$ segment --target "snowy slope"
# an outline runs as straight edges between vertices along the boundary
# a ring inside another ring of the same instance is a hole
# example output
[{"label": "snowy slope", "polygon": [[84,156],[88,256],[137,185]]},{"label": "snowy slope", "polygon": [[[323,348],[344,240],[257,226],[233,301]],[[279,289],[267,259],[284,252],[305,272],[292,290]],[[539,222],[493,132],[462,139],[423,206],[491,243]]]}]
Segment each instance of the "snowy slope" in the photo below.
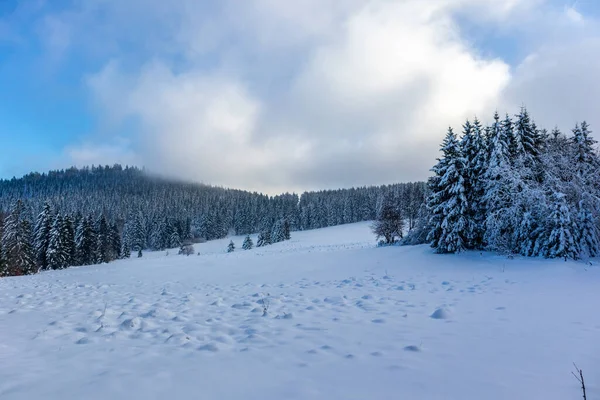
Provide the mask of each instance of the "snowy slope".
[{"label": "snowy slope", "polygon": [[[226,255],[228,239],[195,246],[200,255],[185,257],[169,252],[146,253],[143,258],[0,280],[0,399],[426,399],[579,399],[578,383],[570,374],[573,360],[585,371],[589,399],[600,397],[600,268],[582,263],[540,260],[510,260],[494,255],[474,253],[452,256],[433,255],[427,246],[376,248],[366,223],[294,233],[291,241],[245,252],[240,249],[243,237],[234,238],[238,251]],[[268,304],[267,316],[263,316],[263,302]]]}]

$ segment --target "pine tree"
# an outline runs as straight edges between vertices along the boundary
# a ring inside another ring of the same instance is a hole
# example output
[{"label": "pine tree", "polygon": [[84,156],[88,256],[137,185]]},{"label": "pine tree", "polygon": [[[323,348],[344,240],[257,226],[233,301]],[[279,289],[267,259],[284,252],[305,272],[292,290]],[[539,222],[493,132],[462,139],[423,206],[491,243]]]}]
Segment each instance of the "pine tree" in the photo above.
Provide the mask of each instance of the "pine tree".
[{"label": "pine tree", "polygon": [[2,245],[6,260],[6,266],[7,275],[13,276],[31,274],[37,271],[35,260],[35,253],[32,244],[32,234],[30,222],[25,218],[25,207],[22,200],[17,200],[13,206],[5,221],[4,230],[2,237]]},{"label": "pine tree", "polygon": [[110,256],[112,249],[111,243],[108,223],[104,214],[101,214],[98,219],[96,223],[95,234],[96,232],[96,248],[94,254],[94,262],[98,264],[110,262],[111,260]]},{"label": "pine tree", "polygon": [[53,223],[53,219],[50,204],[46,202],[41,213],[38,215],[34,230],[34,245],[37,267],[42,270],[47,269],[48,265],[46,258],[46,255],[49,243],[50,233]]},{"label": "pine tree", "polygon": [[75,234],[75,265],[89,265],[95,263],[94,256],[96,245],[95,234],[92,228],[89,217],[83,217],[80,221]]},{"label": "pine tree", "polygon": [[466,248],[467,224],[466,215],[467,211],[467,200],[465,196],[464,177],[465,162],[461,152],[460,145],[454,133],[450,127],[441,148],[443,156],[433,170],[436,175],[436,180],[432,182],[431,195],[428,205],[432,214],[430,222],[432,226],[428,237],[433,247],[439,253],[449,253],[460,252]]},{"label": "pine tree", "polygon": [[175,226],[171,224],[169,227],[170,234],[169,235],[169,248],[173,248],[181,246],[181,239],[178,231]]},{"label": "pine tree", "polygon": [[589,125],[584,120],[581,124],[581,127],[578,123],[573,131],[572,141],[575,154],[575,159],[578,173],[582,177],[591,171],[598,167],[598,157],[594,147],[597,142],[590,136],[591,132],[589,129]]},{"label": "pine tree", "polygon": [[283,221],[283,229],[284,239],[286,240],[290,240],[291,238],[291,234],[290,229],[291,231],[290,223],[288,218],[285,218]]},{"label": "pine tree", "polygon": [[258,247],[262,247],[266,245],[265,240],[264,234],[262,233],[263,232],[259,233],[257,238],[257,242],[256,246]]},{"label": "pine tree", "polygon": [[145,220],[140,211],[133,219],[132,223],[131,228],[128,232],[129,239],[131,248],[138,252],[141,250],[146,248],[147,234],[145,223]]},{"label": "pine tree", "polygon": [[245,238],[242,246],[243,250],[249,250],[253,248],[253,242],[249,234],[248,236],[247,234],[246,238]]},{"label": "pine tree", "polygon": [[65,216],[63,219],[63,224],[61,228],[62,242],[64,243],[65,249],[67,256],[67,266],[71,266],[75,264],[76,253],[75,238],[75,234],[72,220],[70,216]]},{"label": "pine tree", "polygon": [[588,207],[586,201],[580,200],[578,207],[578,214],[577,219],[581,237],[580,246],[587,256],[596,257],[600,252],[600,242],[598,238],[598,225],[595,220],[593,213]]},{"label": "pine tree", "polygon": [[121,242],[121,235],[118,228],[117,224],[113,223],[109,229],[109,237],[110,247],[109,258],[111,261],[120,258],[122,245]]},{"label": "pine tree", "polygon": [[270,230],[266,230],[264,231],[259,233],[257,240],[257,247],[261,247],[266,246],[272,244],[271,235],[271,234]]},{"label": "pine tree", "polygon": [[122,259],[127,259],[131,257],[131,250],[130,239],[129,235],[130,227],[129,223],[125,223],[124,227],[123,228],[123,232],[121,244],[120,257]]},{"label": "pine tree", "polygon": [[279,220],[274,223],[272,228],[270,237],[272,243],[277,243],[281,242],[285,240],[285,235],[283,227],[283,224],[281,220]]},{"label": "pine tree", "polygon": [[2,239],[4,231],[4,221],[1,214],[0,215],[0,277],[3,277],[8,275],[8,268],[5,251],[4,250],[2,242]]},{"label": "pine tree", "polygon": [[484,221],[485,215],[484,203],[482,199],[485,191],[483,185],[483,176],[485,169],[486,150],[482,133],[481,123],[475,118],[473,125],[467,120],[463,128],[463,136],[461,142],[461,151],[464,157],[464,178],[465,196],[467,203],[466,222],[467,224],[465,237],[466,241],[465,246],[468,248],[481,248],[483,244]]},{"label": "pine tree", "polygon": [[227,248],[227,252],[229,253],[234,252],[235,248],[235,246],[233,242],[234,241],[230,241],[230,242]]},{"label": "pine tree", "polygon": [[577,259],[579,254],[573,235],[573,225],[570,212],[566,200],[565,195],[561,193],[555,193],[553,196],[553,209],[548,221],[549,227],[549,236],[545,244],[545,256],[549,258],[568,258]]},{"label": "pine tree", "polygon": [[69,255],[68,250],[64,241],[64,225],[63,218],[59,213],[54,220],[50,234],[50,239],[46,256],[47,258],[49,268],[54,270],[67,268]]},{"label": "pine tree", "polygon": [[512,251],[512,243],[514,227],[512,221],[513,202],[519,180],[513,170],[511,162],[511,125],[510,118],[501,123],[496,112],[491,130],[490,156],[484,176],[484,193],[483,200],[486,212],[484,241],[489,248],[499,251]]}]

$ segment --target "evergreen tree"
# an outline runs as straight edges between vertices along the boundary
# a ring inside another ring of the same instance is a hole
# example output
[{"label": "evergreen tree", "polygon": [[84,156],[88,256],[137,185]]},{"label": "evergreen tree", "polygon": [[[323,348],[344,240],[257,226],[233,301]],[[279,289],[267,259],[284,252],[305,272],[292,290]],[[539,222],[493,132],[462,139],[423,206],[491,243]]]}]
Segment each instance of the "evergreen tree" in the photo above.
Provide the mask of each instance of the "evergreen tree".
[{"label": "evergreen tree", "polygon": [[431,195],[428,205],[431,210],[432,216],[431,223],[432,227],[429,236],[433,247],[439,253],[450,253],[459,252],[465,249],[468,224],[466,219],[467,209],[467,200],[465,196],[464,177],[465,172],[464,168],[465,162],[456,136],[450,127],[442,145],[443,156],[433,169],[438,179],[431,185]]},{"label": "evergreen tree", "polygon": [[512,241],[514,229],[512,222],[513,202],[516,190],[519,185],[519,180],[513,170],[511,163],[511,134],[512,128],[510,118],[501,123],[496,112],[491,130],[490,156],[484,176],[484,193],[483,200],[486,212],[484,241],[492,250],[508,251],[512,250]]},{"label": "evergreen tree", "polygon": [[65,216],[63,219],[63,223],[61,229],[62,241],[64,244],[67,255],[67,266],[71,266],[75,264],[76,254],[75,238],[75,234],[72,220],[70,216]]},{"label": "evergreen tree", "polygon": [[579,203],[577,219],[581,237],[580,242],[580,246],[586,255],[592,257],[598,256],[600,249],[600,243],[598,239],[598,225],[595,220],[594,215],[583,199]]},{"label": "evergreen tree", "polygon": [[265,241],[265,237],[263,233],[261,233],[263,232],[259,233],[257,238],[257,242],[256,246],[258,247],[262,247],[266,245]]},{"label": "evergreen tree", "polygon": [[553,196],[553,209],[549,219],[549,236],[544,246],[545,252],[545,256],[549,258],[570,258],[574,259],[578,258],[579,252],[576,245],[573,234],[573,225],[570,212],[566,200],[565,195],[561,193],[555,193]]},{"label": "evergreen tree", "polygon": [[25,211],[24,204],[20,199],[13,206],[5,221],[4,230],[2,237],[2,246],[5,254],[7,275],[13,276],[18,275],[34,274],[37,270],[35,263],[35,253],[32,244],[32,237],[31,226],[25,215]]},{"label": "evergreen tree", "polygon": [[235,246],[233,242],[234,241],[230,241],[229,246],[228,244],[227,252],[229,253],[234,252],[235,248]]},{"label": "evergreen tree", "polygon": [[3,246],[2,242],[2,238],[4,233],[4,221],[1,214],[0,215],[0,277],[8,276],[8,268],[6,256]]},{"label": "evergreen tree", "polygon": [[172,225],[170,225],[169,229],[170,233],[169,238],[169,248],[173,248],[181,246],[181,239],[178,230]]},{"label": "evergreen tree", "polygon": [[271,243],[276,243],[281,242],[285,240],[285,235],[283,227],[283,224],[281,220],[279,220],[274,223],[272,228],[270,237],[271,239]]},{"label": "evergreen tree", "polygon": [[50,239],[46,256],[47,258],[49,268],[54,270],[67,268],[69,255],[68,250],[64,241],[64,225],[63,218],[59,213],[54,220],[50,234]]},{"label": "evergreen tree", "polygon": [[482,199],[485,191],[483,185],[483,176],[485,169],[486,150],[482,133],[481,123],[476,118],[473,124],[468,121],[464,124],[463,136],[461,142],[461,149],[464,159],[464,180],[465,196],[467,204],[467,211],[465,217],[466,224],[465,245],[468,248],[481,248],[483,244],[484,221],[485,215],[484,203]]},{"label": "evergreen tree", "polygon": [[290,240],[291,238],[291,231],[290,233],[291,227],[288,218],[285,218],[283,221],[283,229],[284,239],[286,240]]},{"label": "evergreen tree", "polygon": [[78,224],[75,235],[75,265],[89,265],[95,263],[94,255],[96,247],[95,233],[94,232],[89,217],[85,217],[80,220],[79,226]]},{"label": "evergreen tree", "polygon": [[122,244],[121,235],[118,228],[117,224],[113,223],[109,229],[109,237],[110,247],[109,258],[111,261],[120,258],[121,254]]},{"label": "evergreen tree", "polygon": [[42,270],[47,269],[48,265],[46,258],[46,255],[49,243],[50,233],[53,223],[53,218],[50,205],[47,201],[37,218],[34,230],[34,245],[37,267]]},{"label": "evergreen tree", "polygon": [[95,231],[96,235],[96,248],[94,254],[94,262],[98,264],[110,262],[111,258],[112,244],[110,239],[110,235],[108,223],[104,214],[101,214],[98,219],[96,223],[96,227]]},{"label": "evergreen tree", "polygon": [[243,250],[249,250],[253,248],[253,242],[249,234],[248,236],[247,234],[246,238],[245,238],[242,246]]},{"label": "evergreen tree", "polygon": [[594,146],[598,143],[590,136],[591,132],[589,129],[589,125],[584,120],[581,124],[581,127],[578,123],[573,131],[572,141],[575,154],[575,159],[577,167],[577,171],[580,176],[584,176],[598,166],[598,157]]},{"label": "evergreen tree", "polygon": [[124,227],[123,228],[123,233],[121,243],[120,258],[123,259],[127,259],[131,257],[131,250],[129,232],[130,228],[128,223],[125,223]]}]

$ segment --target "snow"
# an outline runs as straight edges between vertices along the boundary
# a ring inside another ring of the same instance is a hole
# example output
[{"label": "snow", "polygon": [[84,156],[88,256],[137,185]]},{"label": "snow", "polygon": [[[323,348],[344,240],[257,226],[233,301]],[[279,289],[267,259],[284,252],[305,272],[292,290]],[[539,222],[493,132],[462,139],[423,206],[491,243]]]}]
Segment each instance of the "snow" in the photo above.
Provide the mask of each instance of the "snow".
[{"label": "snow", "polygon": [[[579,384],[570,373],[573,360],[583,369],[590,399],[595,397],[600,389],[600,315],[597,310],[600,298],[600,268],[593,264],[536,259],[511,259],[486,253],[470,252],[457,255],[436,255],[426,246],[376,248],[367,222],[304,232],[293,232],[290,241],[242,252],[243,236],[195,245],[197,255],[179,256],[176,249],[103,265],[76,268],[0,280],[0,399],[178,399],[189,398],[214,399],[500,399],[529,398],[552,399],[579,398]],[[235,253],[225,253],[230,239],[236,243]]]}]

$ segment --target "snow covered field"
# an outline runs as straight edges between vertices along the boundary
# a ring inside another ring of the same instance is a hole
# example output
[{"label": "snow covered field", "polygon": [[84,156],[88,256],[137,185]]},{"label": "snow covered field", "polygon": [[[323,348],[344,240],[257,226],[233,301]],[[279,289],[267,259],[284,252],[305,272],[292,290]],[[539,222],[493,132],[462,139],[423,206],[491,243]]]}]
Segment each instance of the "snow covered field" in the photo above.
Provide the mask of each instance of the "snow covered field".
[{"label": "snow covered field", "polygon": [[580,399],[579,384],[571,374],[573,360],[584,370],[590,400],[600,396],[600,266],[583,263],[541,260],[508,259],[488,254],[434,255],[427,246],[376,248],[367,223],[293,233],[291,241],[248,251],[241,251],[242,237],[235,238],[236,253],[225,254],[228,239],[195,246],[202,256],[178,256],[175,251],[144,254],[143,258],[0,280],[0,399],[487,399]]}]

